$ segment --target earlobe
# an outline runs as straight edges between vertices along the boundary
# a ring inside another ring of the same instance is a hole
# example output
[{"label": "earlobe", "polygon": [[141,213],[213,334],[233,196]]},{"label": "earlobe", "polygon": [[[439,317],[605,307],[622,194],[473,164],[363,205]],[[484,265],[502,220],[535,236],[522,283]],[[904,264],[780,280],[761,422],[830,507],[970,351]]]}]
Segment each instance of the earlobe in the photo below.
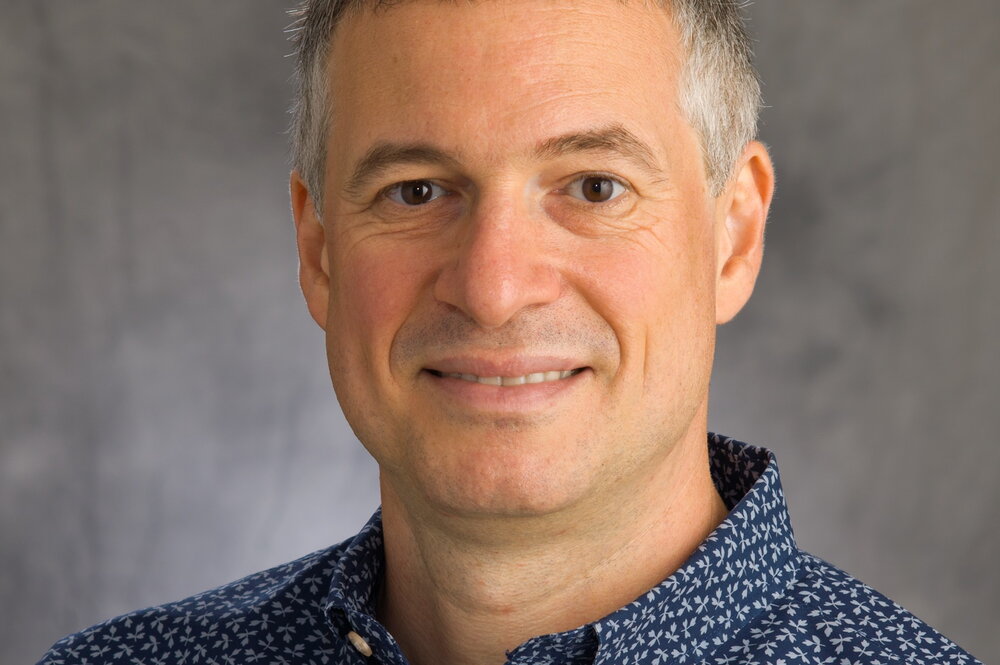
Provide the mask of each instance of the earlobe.
[{"label": "earlobe", "polygon": [[720,325],[732,319],[742,308],[750,297],[760,269],[763,251],[765,223],[774,188],[774,168],[766,149],[760,142],[753,141],[746,146],[727,190],[719,199],[720,207],[717,211],[717,246],[716,321]]},{"label": "earlobe", "polygon": [[293,216],[296,229],[296,240],[299,257],[299,282],[310,314],[321,328],[326,329],[330,293],[329,266],[325,238],[325,230],[317,213],[313,198],[310,194],[306,185],[297,172],[293,171],[290,177],[290,196]]}]

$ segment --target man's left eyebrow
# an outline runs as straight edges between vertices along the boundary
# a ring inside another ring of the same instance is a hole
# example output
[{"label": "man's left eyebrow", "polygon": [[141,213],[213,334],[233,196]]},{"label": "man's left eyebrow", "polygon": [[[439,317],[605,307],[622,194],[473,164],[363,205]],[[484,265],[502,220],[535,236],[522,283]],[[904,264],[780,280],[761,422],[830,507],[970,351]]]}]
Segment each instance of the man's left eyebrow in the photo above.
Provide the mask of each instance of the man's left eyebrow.
[{"label": "man's left eyebrow", "polygon": [[582,152],[601,152],[616,153],[632,162],[656,178],[663,178],[664,174],[649,146],[622,125],[617,123],[596,129],[570,133],[544,140],[535,147],[535,157],[540,160],[551,159],[567,154]]}]

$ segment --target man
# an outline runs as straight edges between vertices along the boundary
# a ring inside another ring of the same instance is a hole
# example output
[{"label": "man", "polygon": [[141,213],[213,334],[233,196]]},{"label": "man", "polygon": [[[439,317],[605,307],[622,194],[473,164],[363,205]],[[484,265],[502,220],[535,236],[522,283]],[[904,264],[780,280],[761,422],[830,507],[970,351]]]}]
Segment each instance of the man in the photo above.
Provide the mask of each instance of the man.
[{"label": "man", "polygon": [[314,1],[305,4],[299,38],[300,80],[291,193],[300,257],[300,278],[309,311],[325,331],[333,388],[356,435],[380,464],[382,508],[355,539],[186,600],[121,617],[60,641],[43,663],[411,663],[416,664],[585,663],[978,662],[880,594],[795,547],[774,459],[767,451],[707,433],[707,406],[715,326],[733,318],[749,298],[760,266],[764,225],[775,176],[766,149],[754,139],[759,92],[735,3],[679,0],[663,4],[603,0],[448,3],[426,0],[391,3]]}]

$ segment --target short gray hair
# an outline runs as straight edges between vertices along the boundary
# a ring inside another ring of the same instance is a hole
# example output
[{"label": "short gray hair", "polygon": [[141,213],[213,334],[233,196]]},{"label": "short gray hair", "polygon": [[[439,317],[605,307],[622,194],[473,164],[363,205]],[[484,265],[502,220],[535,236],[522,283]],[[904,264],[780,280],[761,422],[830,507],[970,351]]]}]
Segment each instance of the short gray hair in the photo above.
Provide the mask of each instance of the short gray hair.
[{"label": "short gray hair", "polygon": [[[752,48],[741,11],[743,3],[738,0],[658,0],[658,4],[671,12],[681,34],[685,55],[680,81],[680,110],[699,136],[710,191],[714,197],[722,192],[745,145],[756,137],[758,116],[761,103],[760,82],[752,61]],[[347,13],[369,7],[384,7],[397,4],[402,0],[304,0],[290,13],[297,19],[290,30],[296,50],[295,100],[291,110],[292,165],[304,181],[316,205],[317,213],[321,215],[328,121],[327,61],[334,29]]]}]

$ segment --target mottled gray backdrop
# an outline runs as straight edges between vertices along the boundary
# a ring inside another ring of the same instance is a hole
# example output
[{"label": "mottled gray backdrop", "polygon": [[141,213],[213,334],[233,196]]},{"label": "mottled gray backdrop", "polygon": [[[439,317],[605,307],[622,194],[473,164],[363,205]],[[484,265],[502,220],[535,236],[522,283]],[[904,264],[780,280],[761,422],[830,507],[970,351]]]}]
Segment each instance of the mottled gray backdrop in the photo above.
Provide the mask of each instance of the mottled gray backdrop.
[{"label": "mottled gray backdrop", "polygon": [[[282,1],[2,0],[0,35],[0,663],[30,663],[56,638],[109,616],[186,595],[330,544],[356,531],[377,504],[375,470],[342,419],[327,381],[322,337],[300,301],[288,204],[285,127],[291,65]],[[773,149],[779,175],[763,274],[751,306],[721,333],[711,427],[777,450],[800,544],[884,591],[986,660],[1000,661],[999,485],[1000,311],[1000,127],[1000,4],[993,0],[804,2],[761,0],[750,9],[767,102],[762,134]]]}]

